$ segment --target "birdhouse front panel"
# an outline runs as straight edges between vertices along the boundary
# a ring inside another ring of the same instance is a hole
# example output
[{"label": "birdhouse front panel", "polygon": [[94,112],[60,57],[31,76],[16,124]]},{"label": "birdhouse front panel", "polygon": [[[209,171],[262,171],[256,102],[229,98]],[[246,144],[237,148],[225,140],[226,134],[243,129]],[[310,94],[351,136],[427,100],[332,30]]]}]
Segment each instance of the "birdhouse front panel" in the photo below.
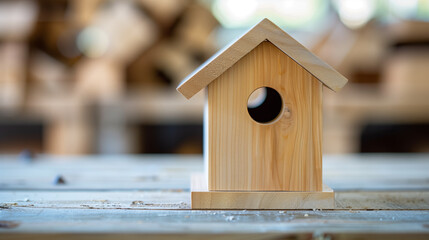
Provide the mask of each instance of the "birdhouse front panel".
[{"label": "birdhouse front panel", "polygon": [[[322,83],[311,74],[278,48],[268,41],[264,41],[256,47],[208,85],[207,114],[206,118],[207,134],[208,186],[209,190],[242,191],[322,191]],[[258,96],[252,96],[259,91],[263,92]],[[258,105],[258,101],[264,102]]]}]

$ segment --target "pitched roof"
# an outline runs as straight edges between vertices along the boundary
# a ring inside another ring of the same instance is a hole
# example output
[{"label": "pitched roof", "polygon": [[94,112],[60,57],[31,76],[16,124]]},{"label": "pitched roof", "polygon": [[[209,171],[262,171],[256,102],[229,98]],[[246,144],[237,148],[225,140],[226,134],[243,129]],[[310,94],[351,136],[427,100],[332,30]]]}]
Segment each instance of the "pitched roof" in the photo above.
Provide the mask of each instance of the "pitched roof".
[{"label": "pitched roof", "polygon": [[267,40],[277,47],[330,89],[334,91],[338,91],[347,83],[347,79],[330,66],[313,54],[289,35],[268,19],[264,19],[256,25],[236,41],[221,50],[214,55],[193,72],[178,85],[177,90],[184,95],[188,99],[204,88],[262,42]]}]

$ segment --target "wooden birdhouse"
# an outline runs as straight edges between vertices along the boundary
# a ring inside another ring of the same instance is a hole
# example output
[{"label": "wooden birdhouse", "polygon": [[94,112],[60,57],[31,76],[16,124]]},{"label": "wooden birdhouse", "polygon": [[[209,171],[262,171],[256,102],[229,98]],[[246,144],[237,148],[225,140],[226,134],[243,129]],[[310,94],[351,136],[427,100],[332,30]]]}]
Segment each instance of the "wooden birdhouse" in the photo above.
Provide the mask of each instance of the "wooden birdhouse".
[{"label": "wooden birdhouse", "polygon": [[268,19],[264,19],[240,38],[216,54],[188,77],[176,89],[188,99],[204,88],[207,88],[204,126],[206,173],[192,180],[192,208],[249,209],[324,208],[333,208],[334,196],[333,190],[323,186],[322,177],[322,89],[323,85],[334,91],[339,90],[347,83],[347,79],[317,57]]}]

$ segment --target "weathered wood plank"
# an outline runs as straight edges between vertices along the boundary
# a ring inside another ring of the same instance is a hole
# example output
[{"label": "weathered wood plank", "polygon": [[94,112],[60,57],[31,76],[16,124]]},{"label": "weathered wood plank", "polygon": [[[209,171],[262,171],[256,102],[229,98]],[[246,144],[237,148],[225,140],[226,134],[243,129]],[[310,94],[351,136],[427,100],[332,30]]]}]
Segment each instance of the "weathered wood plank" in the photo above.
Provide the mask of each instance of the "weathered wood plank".
[{"label": "weathered wood plank", "polygon": [[[122,189],[135,190],[144,189],[148,190],[161,189],[188,189],[190,181],[189,177],[191,172],[200,171],[202,167],[201,156],[177,156],[168,155],[164,156],[160,155],[148,155],[143,157],[137,156],[125,156],[57,157],[41,156],[33,161],[28,163],[20,161],[16,156],[12,157],[0,157],[0,189],[24,189],[77,190],[96,189],[103,190]],[[53,181],[57,175],[62,175],[67,182],[63,185],[54,185]]]},{"label": "weathered wood plank", "polygon": [[[154,155],[150,156],[146,156],[58,157],[41,156],[30,163],[24,163],[15,156],[0,156],[0,190],[12,189],[33,190],[145,190],[168,189],[190,189],[190,173],[203,171],[202,156],[178,156],[172,155],[160,156]],[[324,155],[324,182],[336,191],[353,191],[362,190],[366,191],[429,190],[429,155],[425,154],[415,155],[400,155]],[[51,183],[59,173],[67,180],[67,184],[58,186]]]},{"label": "weathered wood plank", "polygon": [[191,234],[164,234],[166,233],[158,234],[111,234],[113,233],[107,234],[72,234],[68,233],[56,234],[48,234],[44,233],[38,234],[30,234],[12,233],[10,234],[2,234],[2,239],[21,239],[19,240],[28,239],[34,240],[41,239],[45,240],[52,239],[62,239],[67,240],[71,239],[88,240],[101,239],[105,240],[116,239],[128,239],[126,240],[143,239],[161,240],[170,239],[185,239],[189,240],[200,239],[210,240],[214,239],[233,240],[241,240],[245,239],[258,240],[277,240],[281,239],[290,240],[326,239],[345,240],[354,240],[358,239],[377,240],[383,239],[394,240],[412,239],[413,240],[428,240],[428,234],[422,233],[395,233],[391,234],[387,233],[373,233],[369,234],[365,233],[259,233],[245,234],[241,233],[223,234],[216,233],[210,234],[199,233]]},{"label": "weathered wood plank", "polygon": [[[83,238],[120,237],[126,239],[142,238],[141,234],[158,239],[179,238],[193,239],[223,237],[227,239],[303,239],[327,237],[333,239],[353,239],[362,237],[375,239],[384,238],[399,239],[404,238],[429,239],[429,198],[428,181],[429,155],[348,155],[346,156],[325,156],[325,181],[330,181],[336,190],[336,210],[330,211],[313,210],[291,211],[190,211],[189,177],[191,172],[202,171],[202,161],[200,156],[146,156],[142,157],[120,156],[114,157],[62,158],[42,157],[29,164],[1,157],[0,163],[0,239],[28,238],[37,239],[61,238],[68,239]],[[52,185],[52,177],[61,173],[68,182],[64,185]]]},{"label": "weathered wood plank", "polygon": [[[190,209],[190,193],[186,191],[90,191],[11,191],[0,191],[0,208],[20,207],[47,208],[107,209]],[[337,192],[335,197],[337,210],[358,210],[373,209],[378,210],[382,209],[399,210],[429,210],[429,191],[380,192],[373,191],[369,192]]]},{"label": "weathered wood plank", "polygon": [[336,192],[336,209],[396,209],[409,210],[413,209],[417,210],[422,209],[429,209],[429,191],[412,191],[394,192],[396,191],[388,192],[379,192],[375,191],[367,192],[357,191],[359,192]]},{"label": "weathered wood plank", "polygon": [[[70,239],[89,240],[100,239],[104,240],[117,239],[137,240],[144,239],[149,239],[160,240],[171,239],[178,240],[176,239],[198,240],[202,239],[209,240],[213,239],[234,240],[250,239],[255,240],[261,239],[265,240],[292,239],[296,240],[305,239],[311,239],[312,235],[311,233],[295,233],[291,234],[275,233],[238,234],[234,233],[230,234],[221,234],[217,233],[209,234],[200,233],[190,234],[176,234],[178,233],[170,234],[166,233],[156,234],[151,233],[142,235],[137,233],[132,234],[124,233],[120,234],[112,233],[107,234],[103,233],[93,234],[89,233],[85,234],[77,233],[79,234],[63,233],[51,234],[43,233],[39,234],[29,233],[8,233],[0,235],[4,240],[11,239],[29,239],[34,240],[41,239],[45,240],[52,239],[62,239],[66,240]],[[418,236],[425,234],[414,234]],[[405,235],[399,235],[403,237]],[[406,236],[409,237],[408,233]],[[420,238],[425,240],[425,238]]]},{"label": "weathered wood plank", "polygon": [[366,191],[371,190],[378,191],[401,190],[429,190],[429,162],[429,154],[355,154],[353,155],[329,155],[324,158],[324,182],[336,191],[355,191],[362,190]]},{"label": "weathered wood plank", "polygon": [[124,233],[237,233],[267,233],[271,232],[292,233],[315,232],[336,232],[399,233],[403,232],[424,233],[429,233],[429,211],[298,211],[230,211],[160,210],[145,211],[139,210],[107,209],[89,209],[12,208],[0,210],[1,219],[18,223],[15,227],[7,229],[0,227],[0,232],[43,233]]},{"label": "weathered wood plank", "polygon": [[21,207],[25,208],[29,207],[34,208],[54,208],[99,209],[165,209],[190,209],[190,193],[182,191],[94,191],[0,191],[0,208]]}]

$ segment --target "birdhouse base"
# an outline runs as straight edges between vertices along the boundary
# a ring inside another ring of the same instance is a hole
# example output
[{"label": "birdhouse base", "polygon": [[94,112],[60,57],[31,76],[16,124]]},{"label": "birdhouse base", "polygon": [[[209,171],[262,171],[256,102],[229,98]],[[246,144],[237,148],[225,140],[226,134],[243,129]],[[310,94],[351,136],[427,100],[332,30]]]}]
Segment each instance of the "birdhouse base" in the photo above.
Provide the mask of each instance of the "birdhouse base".
[{"label": "birdhouse base", "polygon": [[191,203],[192,209],[334,209],[335,205],[335,196],[334,191],[329,187],[323,184],[323,190],[319,192],[286,192],[272,191],[268,192],[260,191],[256,192],[250,191],[208,191],[207,181],[203,174],[194,174],[191,178]]}]

